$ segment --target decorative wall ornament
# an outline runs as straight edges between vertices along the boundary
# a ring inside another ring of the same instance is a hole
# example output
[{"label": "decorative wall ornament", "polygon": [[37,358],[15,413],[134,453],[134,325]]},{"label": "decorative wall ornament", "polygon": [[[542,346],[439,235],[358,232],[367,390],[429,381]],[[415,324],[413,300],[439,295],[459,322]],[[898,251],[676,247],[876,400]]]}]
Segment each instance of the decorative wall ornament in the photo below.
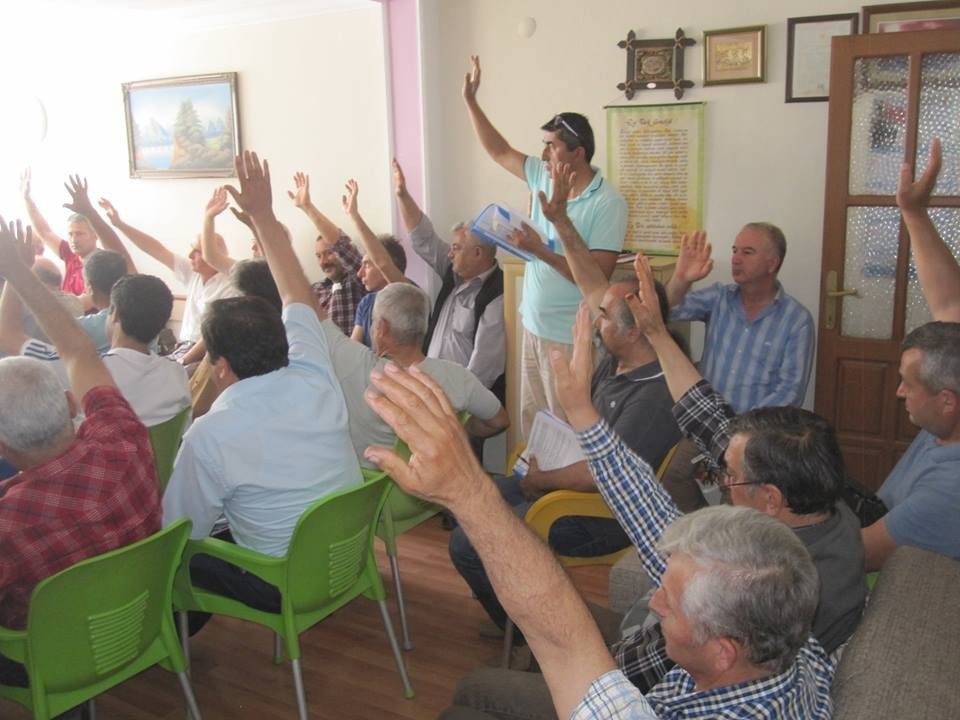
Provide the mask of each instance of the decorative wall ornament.
[{"label": "decorative wall ornament", "polygon": [[618,42],[618,47],[627,50],[626,81],[617,85],[618,89],[623,91],[628,100],[633,98],[636,91],[646,89],[672,89],[677,100],[682,98],[685,89],[694,87],[694,83],[683,78],[684,70],[684,49],[695,44],[695,40],[685,36],[682,29],[678,28],[674,38],[646,40],[638,40],[634,31],[629,32],[626,39]]}]

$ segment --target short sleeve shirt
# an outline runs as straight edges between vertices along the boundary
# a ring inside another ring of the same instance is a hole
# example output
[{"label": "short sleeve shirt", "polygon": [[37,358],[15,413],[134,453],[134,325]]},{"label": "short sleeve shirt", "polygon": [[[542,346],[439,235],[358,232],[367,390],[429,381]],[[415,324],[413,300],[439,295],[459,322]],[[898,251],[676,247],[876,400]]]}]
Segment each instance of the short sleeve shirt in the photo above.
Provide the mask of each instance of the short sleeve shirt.
[{"label": "short sleeve shirt", "polygon": [[201,324],[206,305],[214,300],[230,296],[232,293],[228,275],[218,272],[204,283],[201,275],[193,271],[188,259],[174,254],[173,270],[176,279],[186,287],[186,299],[181,322],[180,341],[198,342],[201,338]]},{"label": "short sleeve shirt", "polygon": [[79,255],[73,252],[68,244],[65,240],[61,240],[59,247],[59,255],[65,266],[63,281],[61,288],[63,292],[69,293],[78,296],[83,295],[85,291],[85,283],[83,275],[83,262]]},{"label": "short sleeve shirt", "polygon": [[[582,296],[577,287],[545,263],[536,258],[527,263],[524,274],[523,297],[520,309],[524,327],[534,335],[555,342],[572,344],[572,324]],[[627,207],[622,195],[594,168],[595,174],[592,182],[580,195],[568,202],[567,213],[589,250],[603,250],[618,253],[622,250],[627,224]],[[554,226],[544,217],[537,192],[542,191],[549,197],[552,191],[552,182],[545,163],[538,158],[528,156],[525,161],[524,170],[526,181],[533,197],[532,222],[545,241],[552,242],[554,251],[562,255],[563,251]]]}]

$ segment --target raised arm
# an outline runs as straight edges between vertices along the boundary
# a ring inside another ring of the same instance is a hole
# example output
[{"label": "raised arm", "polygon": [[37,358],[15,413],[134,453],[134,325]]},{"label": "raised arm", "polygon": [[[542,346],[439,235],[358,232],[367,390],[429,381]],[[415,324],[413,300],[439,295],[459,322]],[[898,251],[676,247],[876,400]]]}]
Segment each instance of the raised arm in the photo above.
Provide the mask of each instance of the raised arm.
[{"label": "raised arm", "polygon": [[202,229],[200,239],[201,254],[204,260],[219,272],[227,274],[236,261],[228,255],[224,246],[215,240],[215,218],[228,207],[228,199],[226,189],[222,187],[215,190],[205,209]]},{"label": "raised arm", "polygon": [[[62,305],[27,266],[27,258],[32,257],[32,240],[30,228],[24,232],[19,223],[7,225],[0,217],[0,272],[35,316],[48,338],[56,346],[68,375],[72,390],[78,399],[82,399],[91,388],[103,385],[114,386],[113,378],[102,362],[92,341]],[[4,289],[4,294],[11,292],[9,287]]]},{"label": "raised arm", "polygon": [[934,319],[951,322],[960,322],[960,267],[950,250],[942,240],[929,215],[927,207],[942,163],[941,141],[935,138],[932,143],[927,167],[919,179],[914,182],[912,166],[907,162],[902,165],[896,197],[910,240],[920,284]]},{"label": "raised arm", "polygon": [[255,257],[263,257],[263,251],[262,245],[257,234],[257,231],[249,215],[233,207],[229,208],[238,221],[245,225],[251,231],[253,238],[253,253]]},{"label": "raised arm", "polygon": [[325,243],[331,248],[338,240],[341,234],[340,228],[324,214],[317,209],[312,203],[309,192],[309,175],[299,171],[294,175],[295,191],[287,191],[288,197],[293,201],[295,206],[302,210],[312,222]]},{"label": "raised arm", "polygon": [[385,373],[373,372],[370,379],[378,392],[367,390],[366,400],[413,451],[409,464],[401,460],[391,449],[370,447],[365,455],[390,474],[405,490],[445,505],[454,513],[479,554],[500,602],[522,632],[540,664],[559,717],[568,718],[596,679],[614,669],[613,661],[579,594],[548,549],[508,507],[471,453],[468,441],[441,389],[424,373],[413,367],[409,374],[390,363]]},{"label": "raised arm", "polygon": [[706,240],[706,231],[698,230],[691,236],[684,234],[681,239],[681,245],[675,269],[665,288],[670,308],[681,304],[690,288],[694,283],[708,276],[713,268],[713,260],[711,259],[712,247]]},{"label": "raised arm", "polygon": [[394,189],[400,214],[406,230],[410,232],[419,224],[423,215],[422,211],[407,189],[404,173],[395,157],[392,162],[392,170]]},{"label": "raised arm", "polygon": [[564,261],[594,316],[598,315],[603,296],[609,286],[608,278],[610,273],[605,273],[598,264],[596,259],[584,242],[566,212],[567,200],[575,175],[567,163],[560,163],[550,169],[553,182],[552,197],[548,200],[544,192],[540,190],[539,197],[544,216],[554,225],[564,250]]},{"label": "raised arm", "polygon": [[71,198],[70,203],[65,203],[63,207],[84,216],[88,221],[100,240],[103,247],[118,253],[125,258],[128,273],[133,274],[137,272],[135,263],[124,245],[112,227],[100,216],[89,197],[87,180],[77,175],[68,176],[68,182],[63,184]]},{"label": "raised arm", "polygon": [[354,225],[367,254],[373,263],[389,282],[404,282],[405,278],[403,274],[393,261],[382,242],[372,231],[359,212],[357,202],[359,190],[358,185],[355,180],[351,179],[345,185],[346,194],[342,196],[342,204],[344,212],[349,216]]},{"label": "raised arm", "polygon": [[[570,282],[576,284],[576,280],[567,259],[563,256],[550,250],[544,242],[537,231],[523,222],[522,229],[513,231],[509,238],[514,245],[544,262]],[[606,278],[610,277],[616,265],[618,253],[605,250],[587,250],[588,254],[601,274]],[[570,227],[576,235],[576,239],[583,243],[575,228]],[[586,267],[588,262],[582,261],[581,266]],[[569,233],[568,238],[574,238]]]},{"label": "raised arm", "polygon": [[104,198],[100,198],[99,203],[100,207],[104,209],[111,224],[121,232],[139,249],[155,259],[169,269],[174,271],[174,254],[155,238],[123,221],[110,201]]},{"label": "raised arm", "polygon": [[507,171],[521,179],[525,179],[524,166],[526,155],[512,148],[502,135],[497,131],[478,104],[477,94],[480,84],[481,70],[478,56],[471,56],[472,72],[465,74],[462,92],[463,98],[476,134],[482,146],[491,158]]},{"label": "raised arm", "polygon": [[249,215],[255,227],[284,306],[299,303],[316,308],[315,296],[292,247],[288,232],[277,219],[272,209],[272,193],[268,163],[265,159],[262,163],[254,152],[246,151],[234,160],[240,184],[240,190],[230,185],[225,187],[241,210]]},{"label": "raised arm", "polygon": [[20,188],[28,215],[34,231],[52,251],[56,257],[60,258],[60,246],[64,239],[55,233],[40,212],[31,196],[31,172],[28,167],[21,175]]}]

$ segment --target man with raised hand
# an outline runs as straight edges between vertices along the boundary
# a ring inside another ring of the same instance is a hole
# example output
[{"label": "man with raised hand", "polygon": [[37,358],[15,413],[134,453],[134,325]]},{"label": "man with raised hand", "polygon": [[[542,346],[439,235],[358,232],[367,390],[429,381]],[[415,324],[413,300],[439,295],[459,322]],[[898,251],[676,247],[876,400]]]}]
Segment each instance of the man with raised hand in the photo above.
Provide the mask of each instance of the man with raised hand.
[{"label": "man with raised hand", "polygon": [[[121,395],[88,336],[29,269],[32,253],[29,232],[0,221],[0,274],[35,312],[45,333],[59,347],[72,389],[66,393],[54,371],[39,361],[27,358],[0,359],[0,454],[21,472],[0,484],[0,626],[22,629],[26,624],[30,595],[39,581],[79,561],[135,542],[160,529],[160,508],[152,448],[147,430]],[[0,656],[0,684],[27,684],[22,666]],[[85,419],[75,432],[73,418],[81,408]]]},{"label": "man with raised hand", "polygon": [[345,335],[349,335],[353,331],[357,308],[366,291],[357,274],[360,270],[362,255],[344,232],[311,202],[309,184],[309,175],[299,171],[294,175],[295,190],[286,193],[295,206],[304,212],[318,231],[315,246],[315,254],[319,265],[325,276],[321,281],[313,284],[313,290],[320,306]]},{"label": "man with raised hand", "polygon": [[[194,522],[192,538],[205,538],[221,514],[226,517],[234,540],[240,545],[271,556],[284,556],[300,514],[317,499],[361,483],[359,464],[350,443],[346,405],[331,365],[328,346],[319,320],[315,297],[283,227],[273,213],[269,168],[250,151],[235,160],[241,190],[227,185],[227,191],[253,222],[283,303],[283,316],[264,298],[234,297],[211,302],[203,319],[202,332],[215,383],[222,391],[207,413],[186,432],[163,502],[165,524],[187,516]],[[225,562],[202,555],[190,564],[194,583],[268,611],[279,611],[279,592],[276,587]]]},{"label": "man with raised hand", "polygon": [[[671,448],[681,439],[680,431],[671,413],[672,403],[656,353],[636,325],[624,297],[637,291],[637,280],[611,284],[596,264],[566,213],[567,198],[573,177],[570,166],[560,163],[553,167],[553,192],[550,200],[542,199],[543,211],[555,226],[561,239],[572,273],[595,315],[595,326],[606,352],[591,379],[591,399],[598,412],[630,448],[654,467],[658,467]],[[511,476],[498,480],[498,487],[521,518],[539,497],[552,491],[565,489],[596,493],[596,487],[586,460],[547,470],[541,469],[540,461],[547,459],[528,456],[529,469],[522,478]],[[611,518],[582,517],[574,515],[558,519],[550,528],[549,545],[563,556],[584,557],[606,555],[627,547],[630,541],[618,522]],[[461,529],[454,529],[448,547],[452,561],[496,626],[504,628],[507,617],[490,584],[478,555]],[[661,305],[663,315],[668,311],[664,296]]]},{"label": "man with raised hand", "polygon": [[[104,209],[111,224],[121,232],[139,249],[172,271],[175,277],[186,289],[186,296],[180,328],[179,344],[172,355],[185,366],[194,364],[203,358],[205,348],[199,342],[201,338],[200,324],[207,305],[214,300],[228,296],[230,289],[228,277],[204,260],[199,234],[190,247],[187,258],[176,254],[155,238],[123,221],[109,200],[101,198],[98,204]],[[222,238],[215,236],[214,241],[218,238],[222,245]]]},{"label": "man with raised hand", "polygon": [[598,168],[590,164],[594,151],[593,131],[587,118],[578,113],[566,112],[557,114],[542,126],[544,150],[540,156],[529,156],[513,148],[496,129],[480,107],[477,98],[481,71],[478,57],[472,56],[472,72],[465,75],[462,93],[478,140],[491,158],[508,172],[525,181],[533,196],[532,217],[534,228],[524,234],[520,247],[533,256],[524,273],[523,299],[519,309],[524,327],[521,374],[522,435],[527,438],[537,411],[547,409],[562,417],[562,409],[556,401],[551,367],[546,358],[554,348],[569,355],[572,341],[570,330],[581,296],[561,247],[550,248],[540,238],[556,241],[556,230],[543,213],[542,205],[550,188],[550,168],[557,163],[569,163],[577,176],[569,191],[568,211],[570,218],[604,275],[608,278],[612,273],[626,233],[627,213],[625,200],[602,176]]},{"label": "man with raised hand", "polygon": [[451,242],[444,241],[435,231],[431,221],[421,210],[407,188],[404,173],[395,158],[392,163],[395,194],[400,214],[414,250],[436,273],[442,284],[433,306],[424,349],[428,356],[457,362],[470,370],[504,402],[506,341],[503,302],[503,274],[496,260],[496,247],[482,240],[471,232],[467,222],[458,223],[452,231]]},{"label": "man with raised hand", "polygon": [[[669,646],[680,666],[645,698],[616,668],[582,600],[550,552],[508,508],[470,453],[466,439],[440,389],[415,367],[408,373],[390,365],[383,374],[374,374],[367,400],[409,446],[413,455],[406,464],[391,449],[372,447],[366,453],[407,491],[449,507],[472,539],[507,610],[524,633],[542,669],[558,718],[669,718],[743,713],[786,718],[829,718],[832,708],[829,694],[832,665],[808,633],[816,601],[817,574],[803,545],[781,524],[749,508],[712,507],[678,519],[667,513],[644,524],[638,535],[645,564],[660,586],[652,602],[663,619]],[[555,353],[560,395],[570,392],[580,397],[567,405],[592,457],[598,417],[589,402],[590,357],[587,341],[566,370],[560,352]],[[452,709],[444,717],[476,717],[475,711]],[[652,470],[641,462],[636,468],[653,484]],[[499,717],[511,710],[489,707]]]},{"label": "man with raised hand", "polygon": [[738,412],[765,406],[802,405],[814,359],[815,329],[811,314],[803,305],[786,293],[777,278],[786,254],[786,240],[780,228],[765,222],[750,222],[735,237],[731,258],[733,285],[718,284],[688,293],[692,284],[707,277],[712,269],[711,248],[703,231],[683,236],[675,270],[666,287],[671,309],[670,320],[698,320],[707,324],[700,368],[703,374]]}]

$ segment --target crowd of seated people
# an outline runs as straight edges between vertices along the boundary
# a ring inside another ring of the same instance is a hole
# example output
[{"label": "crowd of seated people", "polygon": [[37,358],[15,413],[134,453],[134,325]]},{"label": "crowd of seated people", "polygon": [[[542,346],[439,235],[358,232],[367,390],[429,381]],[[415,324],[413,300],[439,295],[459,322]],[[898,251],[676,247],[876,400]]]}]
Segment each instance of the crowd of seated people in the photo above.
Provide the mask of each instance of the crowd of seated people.
[{"label": "crowd of seated people", "polygon": [[[910,332],[903,342],[897,394],[920,433],[878,491],[887,513],[867,524],[843,500],[848,479],[833,427],[801,407],[813,362],[812,316],[776,280],[787,251],[783,233],[771,223],[748,222],[733,243],[733,284],[690,290],[712,270],[711,248],[703,232],[683,239],[674,277],[665,287],[654,281],[648,260],[638,254],[630,278],[611,281],[613,246],[623,242],[617,195],[591,164],[593,133],[583,115],[561,112],[543,126],[546,157],[527,156],[508,145],[478,105],[479,60],[464,81],[464,99],[483,149],[535,191],[534,225],[515,231],[512,241],[531,252],[524,303],[523,416],[552,409],[570,425],[585,460],[546,471],[530,455],[526,472],[491,480],[470,441],[496,435],[510,425],[504,401],[503,278],[493,249],[460,223],[444,241],[410,194],[398,162],[393,165],[395,197],[412,248],[435,271],[441,288],[435,300],[404,275],[407,255],[400,240],[374,234],[358,210],[359,186],[350,179],[341,202],[361,248],[312,203],[308,175],[296,173],[288,198],[313,221],[322,280],[311,284],[276,213],[268,164],[249,151],[235,160],[239,186],[218,187],[203,209],[200,231],[186,258],[124,221],[109,201],[91,202],[85,179],[69,178],[69,243],[55,234],[32,201],[28,173],[22,191],[33,227],[0,221],[0,417],[0,454],[9,476],[0,486],[0,625],[23,628],[34,585],[75,562],[136,541],[182,518],[191,519],[193,539],[216,535],[264,555],[283,557],[302,511],[322,497],[361,484],[363,467],[386,469],[402,489],[446,507],[458,521],[449,541],[452,561],[492,620],[502,628],[509,617],[537,662],[535,671],[481,668],[461,680],[443,717],[829,717],[835,664],[859,622],[867,597],[866,573],[879,570],[899,545],[917,546],[960,559],[960,269],[926,211],[942,160],[936,140],[922,175],[904,166],[897,197],[933,321]],[[632,544],[653,584],[625,618],[585,605],[552,554],[602,556]],[[697,445],[726,502],[683,514],[653,471],[683,436]],[[277,587],[220,559],[199,555],[189,565],[193,583],[271,613],[280,609]],[[601,493],[613,519],[569,518],[553,526],[546,546],[524,527],[523,515],[536,498],[562,488]],[[157,353],[157,337],[170,321],[174,294],[161,279],[136,272],[136,259],[115,230],[170,270],[187,295],[177,348],[165,357]],[[189,408],[195,410],[163,493],[159,490],[148,431]],[[707,321],[704,359],[695,366],[666,325],[672,317]],[[251,259],[236,259],[214,226],[227,207],[252,232]],[[0,684],[28,683],[24,667],[0,654]],[[65,270],[44,258],[37,238],[57,255]],[[399,438],[413,454],[406,460],[393,448]]]}]

